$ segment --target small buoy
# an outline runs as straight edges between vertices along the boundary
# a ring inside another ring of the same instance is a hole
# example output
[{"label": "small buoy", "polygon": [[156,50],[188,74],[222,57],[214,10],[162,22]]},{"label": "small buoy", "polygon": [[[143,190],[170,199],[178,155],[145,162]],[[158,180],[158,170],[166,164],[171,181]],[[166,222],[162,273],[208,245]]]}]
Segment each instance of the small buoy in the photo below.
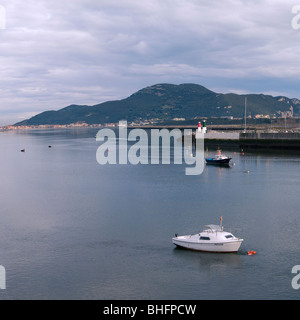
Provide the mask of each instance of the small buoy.
[{"label": "small buoy", "polygon": [[248,170],[246,170],[245,173],[249,174],[251,172]]},{"label": "small buoy", "polygon": [[21,149],[21,152],[25,152],[25,149]]},{"label": "small buoy", "polygon": [[49,145],[48,148],[51,148],[53,146]]},{"label": "small buoy", "polygon": [[253,250],[249,251],[248,250],[248,255],[255,255],[257,253]]}]

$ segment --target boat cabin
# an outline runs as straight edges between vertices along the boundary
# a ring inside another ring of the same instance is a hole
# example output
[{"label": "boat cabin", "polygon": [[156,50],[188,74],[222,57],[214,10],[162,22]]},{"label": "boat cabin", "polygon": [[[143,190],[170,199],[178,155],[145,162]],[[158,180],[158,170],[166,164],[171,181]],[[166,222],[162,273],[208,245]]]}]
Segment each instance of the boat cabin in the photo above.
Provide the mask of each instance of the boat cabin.
[{"label": "boat cabin", "polygon": [[199,240],[208,240],[206,241],[214,240],[218,239],[219,240],[223,239],[226,240],[234,239],[235,238],[231,233],[223,231],[223,227],[219,225],[206,225],[204,231],[203,230],[200,234],[199,232]]}]

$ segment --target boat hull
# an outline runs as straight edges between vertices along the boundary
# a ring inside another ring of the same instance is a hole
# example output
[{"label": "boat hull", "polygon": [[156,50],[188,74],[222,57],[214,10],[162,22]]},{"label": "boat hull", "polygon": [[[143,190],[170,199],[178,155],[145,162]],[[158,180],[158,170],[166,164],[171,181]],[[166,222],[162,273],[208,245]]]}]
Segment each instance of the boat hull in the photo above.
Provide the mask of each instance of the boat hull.
[{"label": "boat hull", "polygon": [[233,253],[238,251],[242,243],[243,239],[238,239],[233,241],[219,242],[200,242],[190,241],[189,242],[187,238],[180,237],[176,237],[172,239],[172,240],[175,245],[183,248],[196,251],[209,252],[210,252]]},{"label": "boat hull", "polygon": [[221,159],[207,158],[206,159],[206,163],[209,164],[224,165],[228,165],[230,161],[232,158]]}]

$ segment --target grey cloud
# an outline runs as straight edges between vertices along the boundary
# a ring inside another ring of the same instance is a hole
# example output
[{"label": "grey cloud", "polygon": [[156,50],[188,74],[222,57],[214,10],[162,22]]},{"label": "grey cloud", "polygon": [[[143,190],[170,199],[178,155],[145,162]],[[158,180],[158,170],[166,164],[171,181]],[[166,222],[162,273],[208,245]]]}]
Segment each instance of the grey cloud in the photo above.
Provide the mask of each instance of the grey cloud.
[{"label": "grey cloud", "polygon": [[144,1],[130,0],[118,1],[114,0],[34,1],[16,0],[12,2],[4,1],[3,5],[7,12],[7,30],[0,30],[0,53],[1,95],[2,117],[6,117],[7,110],[20,116],[52,109],[57,109],[72,103],[85,104],[93,104],[112,99],[123,98],[144,86],[160,82],[170,82],[174,83],[193,82],[208,86],[219,91],[272,92],[282,88],[282,93],[293,97],[298,94],[299,71],[298,58],[300,53],[299,42],[300,33],[291,28],[291,9],[294,4],[292,0],[263,1],[217,0],[152,0]]}]

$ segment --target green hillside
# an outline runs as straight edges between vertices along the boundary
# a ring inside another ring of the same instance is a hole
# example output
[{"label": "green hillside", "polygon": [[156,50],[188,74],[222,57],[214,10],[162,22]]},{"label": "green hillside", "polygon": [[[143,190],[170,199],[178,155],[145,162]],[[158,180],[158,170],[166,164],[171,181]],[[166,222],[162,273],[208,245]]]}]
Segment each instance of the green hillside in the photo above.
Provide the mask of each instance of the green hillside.
[{"label": "green hillside", "polygon": [[240,95],[230,93],[226,94],[216,93],[200,85],[194,84],[182,84],[178,85],[168,84],[157,84],[152,86],[141,89],[127,98],[122,100],[110,101],[91,106],[83,105],[72,105],[56,111],[46,111],[14,125],[18,125],[69,124],[79,122],[84,122],[88,124],[93,124],[114,123],[120,120],[134,121],[136,122],[154,119],[162,121],[167,121],[176,118],[185,118],[186,120],[203,117],[235,117],[242,118],[244,115],[245,97],[247,97],[247,115],[254,116],[260,114],[274,116],[279,116],[281,112],[289,111],[293,108],[294,114],[300,115],[300,101],[297,99],[291,99],[284,97],[273,97],[269,95],[258,94]]}]

